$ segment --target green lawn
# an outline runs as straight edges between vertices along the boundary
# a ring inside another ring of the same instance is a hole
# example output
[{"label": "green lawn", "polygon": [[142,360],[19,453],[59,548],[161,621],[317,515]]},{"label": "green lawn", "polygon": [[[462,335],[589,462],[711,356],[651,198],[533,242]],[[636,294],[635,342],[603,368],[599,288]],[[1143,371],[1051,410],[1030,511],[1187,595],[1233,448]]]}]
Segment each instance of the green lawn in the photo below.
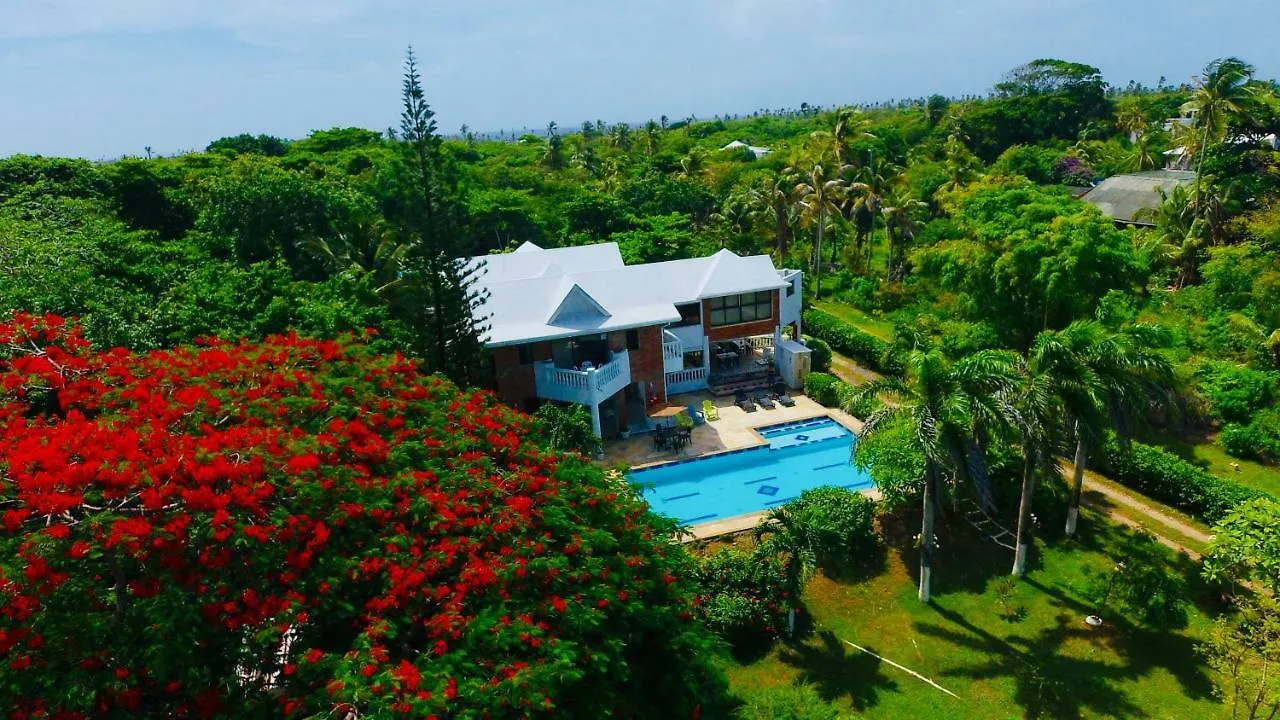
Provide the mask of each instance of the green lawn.
[{"label": "green lawn", "polygon": [[873,317],[852,306],[837,301],[821,300],[813,303],[814,307],[842,319],[867,333],[874,335],[886,341],[892,340],[893,332],[893,324]]},{"label": "green lawn", "polygon": [[[1169,451],[1221,478],[1239,483],[1280,497],[1280,468],[1229,456],[1222,447],[1208,437],[1174,435],[1165,433],[1155,436],[1154,441]],[[1238,464],[1239,470],[1232,466]]]},{"label": "green lawn", "polygon": [[[934,574],[935,602],[922,606],[915,598],[914,552],[890,551],[883,571],[866,581],[835,580],[820,576],[811,582],[804,599],[816,627],[802,642],[776,644],[766,655],[728,667],[731,684],[738,693],[800,681],[812,683],[829,703],[869,718],[945,720],[952,718],[1097,717],[1208,718],[1219,714],[1210,681],[1194,649],[1209,620],[1195,609],[1188,629],[1163,631],[1130,626],[1109,612],[1104,628],[1090,629],[1081,619],[1094,609],[1080,597],[1084,567],[1107,568],[1114,562],[1101,549],[1115,546],[1122,530],[1086,512],[1079,541],[1045,549],[1033,561],[1035,568],[1015,587],[1013,604],[1026,609],[1021,621],[1004,620],[994,592],[995,582],[1007,573],[1011,553],[980,538],[956,538],[957,528],[946,531]],[[930,678],[959,697],[952,698],[907,673],[847,646],[847,639]],[[1178,560],[1181,569],[1194,579],[1194,565],[1184,557]]]}]

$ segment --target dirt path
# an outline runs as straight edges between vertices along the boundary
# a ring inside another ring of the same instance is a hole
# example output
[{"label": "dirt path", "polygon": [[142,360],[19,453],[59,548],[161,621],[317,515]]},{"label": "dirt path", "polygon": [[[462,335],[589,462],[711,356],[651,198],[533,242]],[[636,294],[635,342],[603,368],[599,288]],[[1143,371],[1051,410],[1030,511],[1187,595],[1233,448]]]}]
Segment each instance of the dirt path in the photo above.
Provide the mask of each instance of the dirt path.
[{"label": "dirt path", "polygon": [[855,361],[845,356],[832,352],[831,370],[832,374],[844,381],[856,386],[878,379],[880,375],[859,365]]},{"label": "dirt path", "polygon": [[[1187,554],[1195,560],[1202,556],[1197,550],[1168,535],[1175,534],[1206,546],[1212,537],[1202,529],[1164,511],[1158,503],[1138,497],[1121,489],[1119,485],[1108,479],[1090,471],[1086,471],[1082,504],[1118,523],[1131,527],[1144,527],[1152,532],[1162,544]],[[1151,521],[1151,525],[1145,525],[1118,511],[1121,507],[1137,513]],[[1062,468],[1065,477],[1073,478],[1074,466],[1064,462]]]}]

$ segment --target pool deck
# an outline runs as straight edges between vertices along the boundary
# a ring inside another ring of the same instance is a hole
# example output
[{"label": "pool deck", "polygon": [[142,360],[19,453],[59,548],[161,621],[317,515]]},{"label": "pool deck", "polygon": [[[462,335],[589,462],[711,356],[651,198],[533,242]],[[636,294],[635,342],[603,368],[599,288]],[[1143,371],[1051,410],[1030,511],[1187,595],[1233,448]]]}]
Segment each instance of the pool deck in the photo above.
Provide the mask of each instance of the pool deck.
[{"label": "pool deck", "polygon": [[[693,428],[691,445],[678,452],[654,449],[652,437],[647,434],[606,443],[602,462],[608,465],[624,463],[636,469],[658,464],[769,444],[755,429],[776,424],[828,416],[854,433],[861,431],[862,421],[840,410],[825,407],[802,395],[793,395],[796,405],[790,408],[778,406],[771,410],[762,408],[750,413],[738,408],[729,397],[717,398],[705,392],[672,396],[670,404],[684,406],[694,404],[700,407],[704,399],[710,399],[719,410],[720,419]],[[763,516],[762,512],[738,516],[692,526],[687,541],[698,540],[741,531],[755,526]],[[873,489],[863,492],[877,498],[878,492]]]}]

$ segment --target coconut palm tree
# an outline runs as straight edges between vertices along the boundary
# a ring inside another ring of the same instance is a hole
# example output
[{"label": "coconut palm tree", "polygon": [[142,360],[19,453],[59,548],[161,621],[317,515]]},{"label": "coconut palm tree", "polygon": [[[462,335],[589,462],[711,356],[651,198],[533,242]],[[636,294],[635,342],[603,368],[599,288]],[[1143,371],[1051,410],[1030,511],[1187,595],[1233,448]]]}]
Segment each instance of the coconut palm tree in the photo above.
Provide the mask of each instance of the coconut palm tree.
[{"label": "coconut palm tree", "polygon": [[1139,210],[1135,217],[1154,222],[1153,236],[1156,254],[1172,264],[1179,271],[1174,286],[1180,288],[1196,279],[1204,245],[1202,234],[1203,226],[1197,219],[1191,194],[1185,186],[1177,185],[1168,192],[1158,188],[1162,203],[1153,210],[1145,208]]},{"label": "coconut palm tree", "polygon": [[916,219],[927,208],[927,204],[912,197],[908,191],[892,186],[885,197],[881,212],[885,225],[889,256],[886,276],[888,281],[901,280],[905,271],[905,254],[907,246],[912,242],[919,227]]},{"label": "coconut palm tree", "polygon": [[846,182],[838,177],[830,177],[822,164],[816,164],[793,189],[793,195],[796,199],[796,203],[802,208],[805,221],[815,227],[815,243],[812,260],[815,275],[814,279],[815,297],[820,298],[821,253],[824,231],[830,214],[840,212],[840,202],[848,188]]},{"label": "coconut palm tree", "polygon": [[707,158],[707,154],[706,150],[700,147],[693,147],[685,157],[680,160],[681,169],[680,176],[689,179],[698,179],[707,173],[708,169],[706,164]]},{"label": "coconut palm tree", "polygon": [[646,154],[652,156],[656,153],[658,145],[658,141],[661,128],[656,121],[651,119],[644,125],[644,137]]},{"label": "coconut palm tree", "polygon": [[784,172],[777,175],[764,178],[759,185],[748,192],[748,198],[756,213],[766,217],[773,222],[775,231],[775,252],[780,263],[784,262],[787,255],[791,235],[790,212],[792,205],[792,192],[796,183],[796,177]]},{"label": "coconut palm tree", "polygon": [[816,554],[807,524],[799,520],[791,510],[784,505],[770,510],[753,531],[757,543],[756,552],[761,557],[782,556],[787,595],[790,605],[788,615],[788,635],[794,634],[796,614],[805,583],[813,574],[816,564]]},{"label": "coconut palm tree", "polygon": [[907,355],[902,377],[886,376],[861,386],[847,401],[845,409],[851,412],[861,404],[883,398],[883,405],[867,417],[855,446],[855,460],[868,439],[889,428],[905,426],[910,432],[911,443],[925,458],[925,467],[921,481],[922,509],[920,570],[918,596],[923,603],[930,599],[932,563],[936,541],[934,528],[938,493],[944,480],[949,477],[958,485],[964,480],[976,483],[985,478],[985,461],[975,440],[988,428],[1001,426],[1011,416],[1006,403],[1009,392],[1016,384],[1016,355],[1003,351],[981,351],[952,362],[937,350],[913,349]]},{"label": "coconut palm tree", "polygon": [[1237,58],[1230,57],[1215,60],[1205,67],[1204,74],[1195,79],[1195,86],[1190,99],[1182,107],[1183,112],[1195,112],[1195,123],[1200,131],[1200,142],[1197,154],[1197,174],[1202,170],[1206,147],[1210,141],[1220,141],[1225,137],[1229,116],[1245,111],[1253,98],[1254,90],[1250,83],[1255,71],[1253,66]]},{"label": "coconut palm tree", "polygon": [[837,111],[836,121],[832,135],[836,162],[841,166],[851,164],[848,145],[850,140],[867,139],[875,139],[874,135],[866,130],[872,122],[864,115],[860,109],[845,107]]},{"label": "coconut palm tree", "polygon": [[1043,356],[1039,347],[1034,347],[1020,366],[1021,381],[1010,404],[1014,410],[1013,428],[1021,445],[1023,457],[1023,474],[1016,532],[1015,555],[1012,574],[1019,577],[1025,574],[1031,539],[1032,505],[1036,480],[1041,474],[1050,476],[1060,473],[1056,459],[1062,443],[1063,433],[1058,421],[1063,415],[1063,403],[1059,388],[1072,380],[1056,373],[1059,369],[1050,359]]},{"label": "coconut palm tree", "polygon": [[866,267],[870,270],[872,253],[875,241],[875,224],[885,203],[885,199],[891,188],[901,181],[902,167],[884,159],[872,156],[866,164],[854,169],[854,181],[848,185],[849,193],[854,199],[852,211],[869,213],[871,217],[870,231],[866,245]]},{"label": "coconut palm tree", "polygon": [[402,265],[410,246],[400,240],[388,224],[374,213],[359,213],[331,238],[313,237],[304,242],[304,248],[336,273],[371,279],[379,296],[388,297],[403,286]]},{"label": "coconut palm tree", "polygon": [[631,128],[625,123],[617,123],[612,127],[609,140],[613,146],[624,151],[630,150],[631,146]]}]

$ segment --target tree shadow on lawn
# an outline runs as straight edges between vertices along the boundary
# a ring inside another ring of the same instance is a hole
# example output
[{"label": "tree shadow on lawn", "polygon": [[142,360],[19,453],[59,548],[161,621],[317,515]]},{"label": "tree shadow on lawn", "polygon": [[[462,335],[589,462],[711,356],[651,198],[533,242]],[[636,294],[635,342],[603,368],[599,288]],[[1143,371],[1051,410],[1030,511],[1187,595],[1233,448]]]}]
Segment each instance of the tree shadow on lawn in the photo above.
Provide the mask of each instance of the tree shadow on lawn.
[{"label": "tree shadow on lawn", "polygon": [[[981,594],[985,592],[992,581],[1008,576],[1013,566],[1014,552],[998,544],[966,522],[961,514],[949,510],[944,516],[940,516],[937,530],[938,544],[934,555],[932,585],[934,594],[958,592]],[[914,541],[919,531],[919,515],[908,512],[899,514],[882,525],[887,544],[907,569],[914,581],[918,582],[919,574],[920,552]],[[1032,572],[1040,567],[1040,553],[1034,550],[1028,556],[1027,571]],[[916,521],[914,529],[907,523]]]},{"label": "tree shadow on lawn", "polygon": [[826,703],[847,697],[855,709],[860,712],[879,703],[879,690],[897,690],[897,683],[883,674],[880,660],[847,645],[829,630],[822,630],[806,640],[787,642],[779,651],[779,661],[799,670],[799,682],[812,684]]},{"label": "tree shadow on lawn", "polygon": [[1025,718],[1079,718],[1084,710],[1106,715],[1138,717],[1147,714],[1113,683],[1133,678],[1135,674],[1131,668],[1112,665],[1096,660],[1068,657],[1061,653],[1062,646],[1074,638],[1087,635],[1092,631],[1084,626],[1076,627],[1067,615],[1059,615],[1054,625],[1030,636],[1012,635],[1006,641],[973,624],[955,612],[935,606],[935,610],[943,618],[958,626],[959,630],[926,623],[916,623],[919,632],[947,643],[986,654],[988,658],[985,662],[943,671],[942,675],[980,680],[1007,677],[1015,681],[1014,702],[1023,708]]}]

